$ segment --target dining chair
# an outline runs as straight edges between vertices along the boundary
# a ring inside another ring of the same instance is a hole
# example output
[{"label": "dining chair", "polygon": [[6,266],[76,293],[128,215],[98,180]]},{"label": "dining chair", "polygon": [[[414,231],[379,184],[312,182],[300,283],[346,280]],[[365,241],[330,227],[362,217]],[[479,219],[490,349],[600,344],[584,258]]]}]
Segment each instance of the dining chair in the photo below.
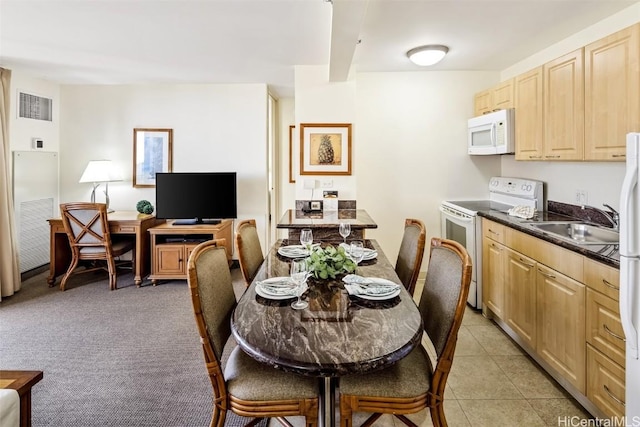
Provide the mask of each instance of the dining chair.
[{"label": "dining chair", "polygon": [[236,231],[236,242],[238,249],[238,256],[241,271],[247,287],[250,285],[254,278],[256,273],[264,260],[264,258],[257,231],[255,219],[248,219],[239,222]]},{"label": "dining chair", "polygon": [[[226,365],[222,366],[223,351],[231,339],[231,316],[236,304],[235,296],[225,248],[225,238],[204,242],[195,247],[188,259],[188,281],[196,323],[203,349],[205,364],[213,390],[213,402],[211,427],[223,427],[228,409],[240,416],[254,418],[277,418],[284,426],[292,427],[284,417],[289,416],[304,416],[308,427],[316,427],[318,422],[319,384],[316,378],[303,376],[278,370],[261,363],[248,356],[239,346],[235,346],[226,359]],[[247,425],[254,425],[254,420]]]},{"label": "dining chair", "polygon": [[408,218],[405,221],[404,231],[395,267],[396,273],[407,290],[412,296],[417,281],[423,259],[426,240],[426,228],[423,222],[417,219]]},{"label": "dining chair", "polygon": [[433,238],[431,241],[429,263],[425,285],[419,303],[419,308],[423,321],[424,329],[435,350],[436,362],[434,370],[429,354],[423,345],[419,345],[407,356],[388,368],[373,373],[347,376],[339,378],[341,427],[352,427],[352,413],[358,411],[374,413],[361,425],[370,427],[383,413],[392,414],[409,426],[416,427],[405,415],[417,412],[425,408],[429,408],[434,427],[447,426],[443,405],[445,385],[450,371],[456,346],[458,331],[464,314],[471,278],[472,265],[470,257],[463,246],[452,240]]},{"label": "dining chair", "polygon": [[[76,269],[81,261],[87,261],[92,262],[85,269],[78,271],[82,273],[102,269],[109,272],[109,287],[111,291],[117,289],[117,268],[115,259],[131,251],[131,266],[135,266],[136,259],[135,248],[135,240],[124,236],[114,241],[111,237],[108,221],[106,204],[98,203],[75,202],[71,203],[59,204],[64,228],[68,238],[71,251],[71,263],[61,281],[60,287],[61,291],[65,290],[68,279]],[[106,267],[95,262],[100,260],[106,261]]]}]

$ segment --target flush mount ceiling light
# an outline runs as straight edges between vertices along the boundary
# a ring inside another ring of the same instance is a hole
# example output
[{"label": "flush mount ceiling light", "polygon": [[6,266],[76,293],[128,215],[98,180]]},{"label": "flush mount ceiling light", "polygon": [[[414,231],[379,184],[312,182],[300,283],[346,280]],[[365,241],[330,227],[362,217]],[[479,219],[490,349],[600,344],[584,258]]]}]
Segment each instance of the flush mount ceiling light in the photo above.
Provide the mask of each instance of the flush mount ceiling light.
[{"label": "flush mount ceiling light", "polygon": [[447,46],[441,45],[425,45],[412,49],[407,52],[407,55],[411,61],[418,65],[423,66],[429,66],[435,64],[444,58],[449,49]]}]

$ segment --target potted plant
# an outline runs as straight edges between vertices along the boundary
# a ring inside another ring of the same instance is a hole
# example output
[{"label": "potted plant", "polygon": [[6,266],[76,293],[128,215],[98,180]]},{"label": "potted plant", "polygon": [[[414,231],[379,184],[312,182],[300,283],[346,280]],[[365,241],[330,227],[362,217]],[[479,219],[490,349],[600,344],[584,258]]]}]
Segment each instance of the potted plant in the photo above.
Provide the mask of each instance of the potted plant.
[{"label": "potted plant", "polygon": [[324,248],[318,246],[311,249],[310,255],[307,259],[309,271],[314,279],[335,279],[340,274],[346,274],[355,272],[356,268],[356,264],[349,256],[342,246],[335,247],[330,244]]}]

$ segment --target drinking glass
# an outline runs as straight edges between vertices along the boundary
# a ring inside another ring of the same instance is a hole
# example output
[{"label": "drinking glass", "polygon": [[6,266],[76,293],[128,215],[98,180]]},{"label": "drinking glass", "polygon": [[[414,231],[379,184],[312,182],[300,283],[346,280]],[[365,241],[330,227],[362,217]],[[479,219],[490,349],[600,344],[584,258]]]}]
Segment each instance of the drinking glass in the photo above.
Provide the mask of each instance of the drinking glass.
[{"label": "drinking glass", "polygon": [[346,238],[350,235],[351,231],[350,223],[345,223],[341,222],[339,225],[339,234],[343,237],[344,241],[345,246],[346,244]]},{"label": "drinking glass", "polygon": [[303,246],[307,249],[310,249],[313,242],[313,238],[312,231],[311,229],[302,229],[301,232],[300,237],[300,241]]},{"label": "drinking glass", "polygon": [[295,309],[303,309],[308,307],[308,302],[302,300],[301,296],[303,292],[304,285],[308,276],[308,269],[307,264],[305,259],[297,259],[291,261],[290,268],[290,275],[292,279],[296,285],[296,293],[297,299],[291,303],[291,307]]},{"label": "drinking glass", "polygon": [[349,253],[352,259],[356,264],[356,267],[363,260],[364,256],[364,245],[362,241],[353,241],[350,246],[350,251]]}]

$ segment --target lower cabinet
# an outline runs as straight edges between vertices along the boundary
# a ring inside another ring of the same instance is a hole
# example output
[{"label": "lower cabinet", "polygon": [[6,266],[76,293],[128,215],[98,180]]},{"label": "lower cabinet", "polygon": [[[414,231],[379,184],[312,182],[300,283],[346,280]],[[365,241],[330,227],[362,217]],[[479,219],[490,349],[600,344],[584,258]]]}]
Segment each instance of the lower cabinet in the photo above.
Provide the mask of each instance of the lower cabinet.
[{"label": "lower cabinet", "polygon": [[538,238],[483,218],[483,313],[493,319],[508,333],[575,397],[588,402],[584,406],[597,417],[623,416],[625,392],[625,344],[618,306],[619,270]]},{"label": "lower cabinet", "polygon": [[198,243],[194,244],[172,244],[156,245],[154,255],[154,275],[161,277],[181,277],[186,276],[187,270],[187,261],[192,251]]}]

